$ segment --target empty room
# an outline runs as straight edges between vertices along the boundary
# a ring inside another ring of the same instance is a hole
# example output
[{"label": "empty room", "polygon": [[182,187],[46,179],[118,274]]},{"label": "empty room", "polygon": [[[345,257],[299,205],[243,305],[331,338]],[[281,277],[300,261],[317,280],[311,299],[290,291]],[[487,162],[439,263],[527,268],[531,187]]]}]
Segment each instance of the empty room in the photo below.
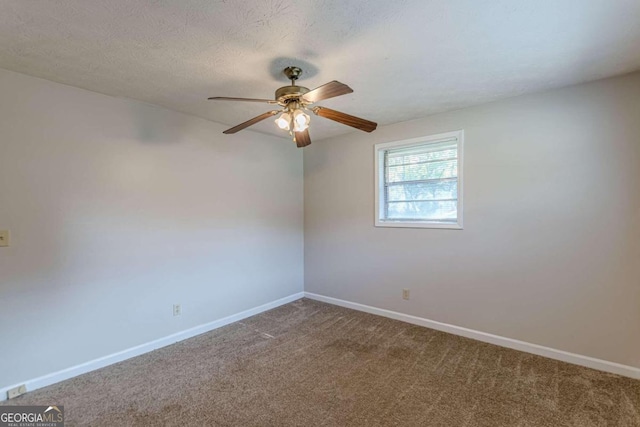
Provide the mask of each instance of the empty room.
[{"label": "empty room", "polygon": [[640,427],[640,0],[360,0],[0,0],[0,427],[129,426],[454,426]]}]

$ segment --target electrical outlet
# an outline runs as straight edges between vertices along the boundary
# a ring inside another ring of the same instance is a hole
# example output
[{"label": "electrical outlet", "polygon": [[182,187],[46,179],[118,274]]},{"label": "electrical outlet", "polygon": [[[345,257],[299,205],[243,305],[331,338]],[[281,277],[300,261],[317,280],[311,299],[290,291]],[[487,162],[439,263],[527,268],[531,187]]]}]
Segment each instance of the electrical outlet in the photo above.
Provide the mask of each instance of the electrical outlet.
[{"label": "electrical outlet", "polygon": [[403,289],[402,292],[402,298],[405,300],[409,300],[410,298],[410,290],[408,289]]},{"label": "electrical outlet", "polygon": [[173,307],[173,316],[180,316],[181,314],[181,305],[179,304],[174,304]]},{"label": "electrical outlet", "polygon": [[21,385],[19,386],[14,388],[7,391],[7,397],[8,399],[12,399],[17,397],[26,393],[26,385]]},{"label": "electrical outlet", "polygon": [[9,231],[7,230],[0,230],[0,247],[8,247],[9,245],[10,238]]}]

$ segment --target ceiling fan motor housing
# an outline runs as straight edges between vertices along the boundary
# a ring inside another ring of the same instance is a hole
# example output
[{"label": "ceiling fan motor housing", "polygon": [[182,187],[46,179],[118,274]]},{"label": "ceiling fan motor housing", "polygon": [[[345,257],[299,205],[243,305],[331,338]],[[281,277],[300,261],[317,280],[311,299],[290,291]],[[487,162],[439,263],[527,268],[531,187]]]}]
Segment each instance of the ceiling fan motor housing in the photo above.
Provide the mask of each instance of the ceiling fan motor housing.
[{"label": "ceiling fan motor housing", "polygon": [[282,87],[276,90],[275,94],[275,98],[279,104],[284,105],[288,103],[293,100],[298,100],[305,94],[310,91],[308,88],[300,86],[295,86],[291,85]]}]

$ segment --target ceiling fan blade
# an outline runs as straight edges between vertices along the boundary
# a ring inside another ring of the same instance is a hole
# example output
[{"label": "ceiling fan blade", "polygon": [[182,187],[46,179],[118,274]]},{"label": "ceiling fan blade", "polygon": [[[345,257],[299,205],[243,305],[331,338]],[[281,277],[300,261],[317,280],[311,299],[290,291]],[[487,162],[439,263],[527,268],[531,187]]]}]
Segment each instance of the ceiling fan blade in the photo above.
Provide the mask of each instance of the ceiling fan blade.
[{"label": "ceiling fan blade", "polygon": [[343,113],[338,111],[323,107],[317,107],[311,109],[316,115],[362,130],[366,132],[371,132],[377,128],[377,123]]},{"label": "ceiling fan blade", "polygon": [[314,103],[326,99],[347,94],[354,91],[348,86],[344,84],[337,81],[332,81],[316,88],[310,91],[303,95],[302,99],[308,103]]},{"label": "ceiling fan blade", "polygon": [[270,117],[277,114],[280,111],[274,110],[262,114],[247,121],[229,129],[226,130],[222,133],[227,134],[233,134],[250,126]]},{"label": "ceiling fan blade", "polygon": [[311,142],[309,134],[308,129],[303,130],[305,131],[299,132],[295,132],[295,141],[298,148],[302,148],[307,146],[311,144]]},{"label": "ceiling fan blade", "polygon": [[227,97],[211,97],[207,99],[210,100],[232,101],[258,102],[273,104],[277,104],[277,101],[273,100],[265,99],[243,98]]}]

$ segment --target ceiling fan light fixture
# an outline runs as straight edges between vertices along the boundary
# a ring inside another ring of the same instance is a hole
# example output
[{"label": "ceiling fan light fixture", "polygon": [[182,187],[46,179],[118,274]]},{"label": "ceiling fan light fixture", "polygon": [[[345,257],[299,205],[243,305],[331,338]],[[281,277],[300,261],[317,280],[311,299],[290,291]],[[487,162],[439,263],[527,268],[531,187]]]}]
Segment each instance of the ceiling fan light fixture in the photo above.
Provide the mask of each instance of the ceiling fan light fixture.
[{"label": "ceiling fan light fixture", "polygon": [[293,126],[294,132],[301,132],[305,130],[309,127],[310,119],[310,115],[305,114],[302,110],[298,109],[293,112]]},{"label": "ceiling fan light fixture", "polygon": [[289,113],[285,112],[280,116],[280,117],[275,120],[276,125],[281,129],[284,130],[290,130],[291,115]]}]

